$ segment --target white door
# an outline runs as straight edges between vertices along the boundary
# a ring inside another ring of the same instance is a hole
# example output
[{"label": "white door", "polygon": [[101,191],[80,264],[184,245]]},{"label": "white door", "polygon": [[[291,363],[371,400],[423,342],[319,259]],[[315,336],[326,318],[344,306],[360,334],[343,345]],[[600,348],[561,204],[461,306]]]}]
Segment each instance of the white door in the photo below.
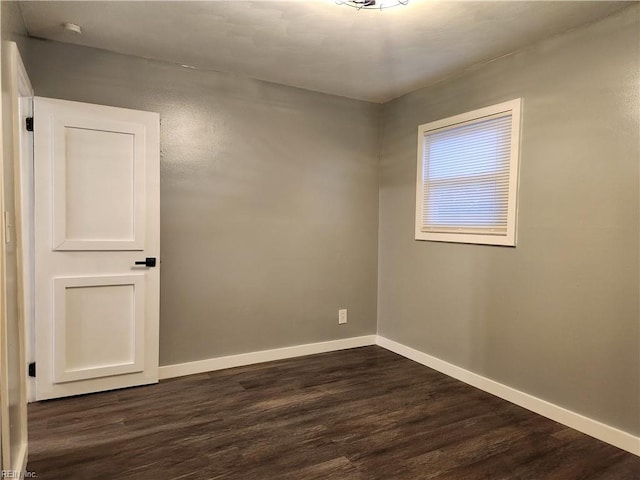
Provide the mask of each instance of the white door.
[{"label": "white door", "polygon": [[154,113],[36,97],[34,101],[34,184],[36,363],[36,397],[40,400],[158,382],[159,258],[159,115]]}]

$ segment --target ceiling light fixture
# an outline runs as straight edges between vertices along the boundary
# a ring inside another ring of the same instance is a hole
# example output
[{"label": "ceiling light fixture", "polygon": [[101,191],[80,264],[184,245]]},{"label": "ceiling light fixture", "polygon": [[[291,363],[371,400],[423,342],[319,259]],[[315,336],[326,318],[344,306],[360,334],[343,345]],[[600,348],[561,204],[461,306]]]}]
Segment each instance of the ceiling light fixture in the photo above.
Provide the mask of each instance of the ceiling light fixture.
[{"label": "ceiling light fixture", "polygon": [[380,10],[397,6],[402,5],[407,5],[409,2],[409,0],[335,0],[338,5],[345,5],[349,6],[358,10],[365,9],[376,9]]}]

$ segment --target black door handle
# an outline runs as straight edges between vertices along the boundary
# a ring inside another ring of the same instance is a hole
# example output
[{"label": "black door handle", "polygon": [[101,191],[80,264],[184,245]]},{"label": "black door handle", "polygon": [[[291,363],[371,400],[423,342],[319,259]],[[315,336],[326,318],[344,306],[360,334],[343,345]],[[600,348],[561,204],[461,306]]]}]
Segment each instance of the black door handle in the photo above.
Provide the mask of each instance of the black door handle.
[{"label": "black door handle", "polygon": [[143,265],[147,267],[155,267],[156,265],[156,258],[154,257],[145,257],[147,258],[143,261],[137,261],[136,260],[135,265]]}]

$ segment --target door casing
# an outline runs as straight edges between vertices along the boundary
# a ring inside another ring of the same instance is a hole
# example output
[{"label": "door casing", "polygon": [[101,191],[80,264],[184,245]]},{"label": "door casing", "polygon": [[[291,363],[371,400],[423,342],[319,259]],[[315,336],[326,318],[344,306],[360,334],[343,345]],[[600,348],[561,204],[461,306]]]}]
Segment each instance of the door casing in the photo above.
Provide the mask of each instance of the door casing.
[{"label": "door casing", "polygon": [[[2,212],[2,224],[0,236],[0,265],[0,357],[0,406],[3,421],[0,430],[0,440],[2,448],[2,470],[15,473],[25,471],[28,453],[27,422],[27,387],[25,345],[25,326],[28,320],[25,307],[26,292],[25,261],[29,254],[25,247],[25,229],[22,221],[28,214],[22,201],[24,192],[22,172],[21,144],[22,140],[23,113],[20,109],[21,97],[31,97],[33,93],[29,79],[15,42],[2,42],[2,49],[2,145],[2,157],[0,161],[0,212]],[[15,296],[7,297],[7,248],[9,244],[15,257]],[[5,203],[4,181],[12,182],[13,191],[13,209],[9,212]],[[18,365],[15,365],[8,351],[10,340],[17,349]],[[9,338],[9,321],[17,321],[16,338]],[[10,162],[14,178],[4,178],[5,165]],[[8,318],[8,304],[15,301],[15,308],[9,309],[17,314],[15,319]],[[16,428],[11,428],[11,418],[17,418]],[[12,415],[12,411],[17,411],[16,416]]]}]

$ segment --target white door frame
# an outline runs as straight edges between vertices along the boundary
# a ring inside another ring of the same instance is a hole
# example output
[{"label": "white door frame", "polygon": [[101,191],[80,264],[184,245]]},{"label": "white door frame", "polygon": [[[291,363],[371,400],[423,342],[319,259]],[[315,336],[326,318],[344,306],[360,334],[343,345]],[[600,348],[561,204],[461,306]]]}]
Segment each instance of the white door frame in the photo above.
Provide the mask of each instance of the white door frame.
[{"label": "white door frame", "polygon": [[[34,92],[22,60],[18,57],[18,87],[20,126],[19,139],[20,171],[21,213],[22,235],[21,239],[22,253],[24,331],[25,337],[24,348],[25,364],[35,362],[34,300],[33,295],[34,282],[33,267],[34,256],[33,201],[34,196],[33,173],[33,133],[26,130],[25,119],[33,116],[33,98]],[[27,377],[26,389],[27,401],[31,402],[35,401],[35,378]]]},{"label": "white door frame", "polygon": [[[11,431],[7,421],[9,412],[8,397],[9,375],[14,368],[8,365],[7,344],[7,321],[5,304],[0,301],[0,350],[3,366],[0,370],[0,391],[4,392],[1,407],[4,420],[1,430],[2,444],[2,469],[14,472],[25,472],[28,452],[27,433],[27,386],[25,344],[25,327],[27,320],[25,313],[25,265],[24,258],[30,256],[24,248],[23,235],[23,216],[24,212],[22,203],[23,195],[22,161],[21,148],[23,123],[20,108],[20,96],[32,96],[32,88],[15,42],[3,42],[3,67],[9,70],[2,73],[8,81],[5,87],[10,94],[4,97],[10,103],[2,105],[2,110],[10,112],[12,119],[11,141],[13,145],[11,158],[4,158],[4,145],[0,165],[0,176],[4,170],[4,162],[13,162],[14,172],[13,184],[14,189],[15,216],[11,230],[7,230],[6,219],[2,223],[0,262],[2,266],[0,278],[0,291],[5,292],[6,280],[6,249],[5,236],[8,231],[16,243],[17,285],[18,340],[19,358],[18,373],[21,436],[17,446],[11,438]],[[0,197],[0,211],[5,212],[4,193]],[[11,450],[15,448],[19,448],[17,456]],[[7,141],[3,130],[3,143]],[[12,457],[17,459],[12,465]]]}]

